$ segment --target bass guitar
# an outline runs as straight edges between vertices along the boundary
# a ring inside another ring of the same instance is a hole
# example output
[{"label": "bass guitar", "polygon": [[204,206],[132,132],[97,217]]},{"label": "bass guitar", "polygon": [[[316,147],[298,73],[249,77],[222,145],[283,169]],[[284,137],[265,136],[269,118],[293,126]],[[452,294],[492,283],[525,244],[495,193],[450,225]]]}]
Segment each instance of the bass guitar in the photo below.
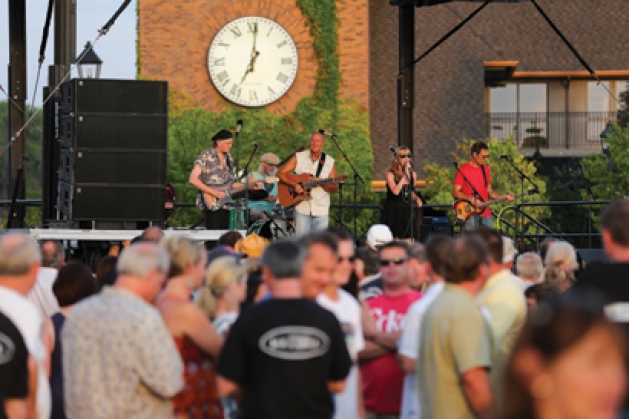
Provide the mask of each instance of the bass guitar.
[{"label": "bass guitar", "polygon": [[312,176],[308,174],[302,174],[298,175],[289,175],[292,181],[300,184],[303,190],[301,194],[296,193],[294,187],[285,183],[281,182],[278,185],[278,198],[281,205],[285,207],[294,206],[302,201],[310,199],[310,191],[315,187],[336,182],[342,182],[346,180],[348,176],[344,175],[338,176],[334,178],[329,178],[314,180]]},{"label": "bass guitar", "polygon": [[[465,200],[456,200],[453,204],[453,210],[458,221],[463,222],[467,221],[472,215],[479,215],[483,213],[487,207],[499,203],[506,201],[506,197],[485,201],[475,206],[474,206],[472,202]],[[539,193],[539,191],[534,188],[524,193],[513,196],[516,199],[528,195]]]},{"label": "bass guitar", "polygon": [[[235,203],[235,199],[243,198],[244,196],[245,185],[237,186],[232,185],[237,181],[231,180],[221,185],[211,186],[216,189],[223,191],[226,195],[223,199],[218,199],[214,196],[208,193],[203,193],[204,202],[209,211],[217,211],[221,209],[226,205]],[[266,191],[259,191],[255,190],[250,192],[250,199],[264,199],[264,197],[260,198],[259,194],[269,195]],[[269,177],[258,181],[258,182],[269,183],[275,183],[279,181],[279,178],[275,177]]]}]

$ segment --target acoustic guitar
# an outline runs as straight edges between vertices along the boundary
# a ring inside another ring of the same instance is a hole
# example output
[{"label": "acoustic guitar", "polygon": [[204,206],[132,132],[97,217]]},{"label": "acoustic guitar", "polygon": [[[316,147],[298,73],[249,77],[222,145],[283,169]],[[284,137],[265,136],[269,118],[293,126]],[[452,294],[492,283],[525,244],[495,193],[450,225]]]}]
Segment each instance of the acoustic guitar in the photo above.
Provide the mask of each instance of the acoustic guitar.
[{"label": "acoustic guitar", "polygon": [[285,183],[281,182],[278,185],[278,198],[281,205],[285,207],[288,207],[296,205],[302,201],[310,199],[310,191],[315,187],[336,182],[342,182],[347,179],[347,175],[341,175],[334,178],[328,178],[313,180],[312,176],[308,174],[302,174],[298,175],[289,175],[292,181],[299,183],[303,190],[301,194],[296,193],[294,187]]},{"label": "acoustic guitar", "polygon": [[[245,185],[237,186],[232,186],[237,180],[231,180],[221,185],[211,186],[213,188],[223,191],[226,195],[223,199],[218,199],[214,196],[208,193],[203,193],[204,202],[209,211],[218,211],[228,204],[234,204],[236,199],[244,197]],[[275,183],[279,181],[279,178],[275,177],[269,177],[256,182]],[[257,199],[261,199],[257,193],[257,192],[262,193],[268,196],[266,191],[255,191],[250,191],[250,198]]]},{"label": "acoustic guitar", "polygon": [[[485,201],[475,206],[474,206],[472,202],[465,200],[456,200],[453,204],[453,210],[458,221],[463,222],[467,221],[472,215],[479,215],[483,213],[487,207],[507,200],[506,196],[497,199]],[[524,193],[513,196],[516,199],[528,195],[539,193],[539,191],[534,188]]]}]

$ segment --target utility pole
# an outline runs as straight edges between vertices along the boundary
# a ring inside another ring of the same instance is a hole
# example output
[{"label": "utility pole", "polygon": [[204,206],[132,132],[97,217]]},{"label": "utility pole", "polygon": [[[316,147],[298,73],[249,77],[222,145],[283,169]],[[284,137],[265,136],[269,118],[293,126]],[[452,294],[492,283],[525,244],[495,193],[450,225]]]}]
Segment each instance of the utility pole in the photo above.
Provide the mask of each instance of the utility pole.
[{"label": "utility pole", "polygon": [[407,147],[413,155],[414,154],[413,133],[414,88],[414,75],[415,21],[415,6],[414,2],[408,2],[399,5],[399,72],[405,71],[398,80],[398,145]]},{"label": "utility pole", "polygon": [[[9,142],[24,125],[26,119],[24,114],[27,94],[26,73],[26,0],[9,0],[9,37],[10,57],[8,69],[9,91],[10,100],[8,104],[9,131],[8,136]],[[25,138],[26,133],[24,130],[9,149],[8,180],[8,194],[16,193],[16,199],[24,199],[26,190],[24,178],[16,190],[15,186],[23,157],[26,153]],[[24,227],[25,207],[19,206],[13,208],[13,213],[8,215],[12,223],[6,227],[20,228]]]},{"label": "utility pole", "polygon": [[[58,171],[60,162],[60,145],[58,139],[58,133],[60,121],[60,111],[59,107],[60,95],[58,91],[53,98],[44,106],[44,117],[43,162],[42,209],[42,222],[46,223],[57,218]],[[48,78],[48,86],[44,88],[44,99],[53,91],[70,69],[76,55],[76,0],[56,0],[54,14],[54,65],[49,67]]]}]

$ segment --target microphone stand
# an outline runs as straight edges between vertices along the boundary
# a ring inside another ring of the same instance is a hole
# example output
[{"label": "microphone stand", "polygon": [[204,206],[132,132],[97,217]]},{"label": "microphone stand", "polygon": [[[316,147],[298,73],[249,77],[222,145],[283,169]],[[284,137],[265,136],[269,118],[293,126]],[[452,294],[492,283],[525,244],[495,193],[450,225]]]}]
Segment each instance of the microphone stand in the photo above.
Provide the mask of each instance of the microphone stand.
[{"label": "microphone stand", "polygon": [[[357,231],[357,196],[358,180],[362,183],[364,188],[364,181],[350,160],[345,152],[336,139],[336,135],[332,134],[330,137],[334,143],[341,153],[345,160],[348,164],[353,172],[354,184],[354,201],[353,205],[354,209],[354,236],[358,238]],[[341,226],[343,225],[342,214],[342,183],[339,183],[339,191],[340,195],[339,202],[340,207],[339,216]]]},{"label": "microphone stand", "polygon": [[409,174],[402,164],[401,161],[397,155],[395,150],[391,150],[394,156],[394,158],[397,162],[399,166],[403,169],[402,172],[409,183],[411,190],[409,194],[409,199],[408,203],[410,212],[410,216],[405,233],[410,230],[411,239],[414,241],[416,235],[414,231],[414,220],[413,201],[410,195],[415,192],[415,184],[412,173],[413,174],[412,166],[410,167],[411,171],[410,176]]},{"label": "microphone stand", "polygon": [[[453,164],[456,170],[463,178],[469,185],[473,191],[473,203],[472,203],[475,208],[477,208],[477,200],[479,197],[482,198],[482,196],[469,180],[465,175],[459,168],[457,163],[456,160]],[[476,228],[480,227],[480,219],[477,215],[479,214],[474,214],[475,218],[477,225],[475,226]]]},{"label": "microphone stand", "polygon": [[519,169],[517,165],[511,160],[510,156],[504,156],[503,159],[507,161],[520,176],[521,182],[521,194],[524,195],[524,180],[527,180],[533,187],[537,192],[539,189],[537,185],[524,173]]},{"label": "microphone stand", "polygon": [[246,228],[249,224],[249,187],[248,172],[249,166],[251,162],[259,147],[258,143],[254,143],[253,149],[243,170],[244,174],[245,196],[244,201],[245,211],[244,209],[245,217],[245,226]]}]

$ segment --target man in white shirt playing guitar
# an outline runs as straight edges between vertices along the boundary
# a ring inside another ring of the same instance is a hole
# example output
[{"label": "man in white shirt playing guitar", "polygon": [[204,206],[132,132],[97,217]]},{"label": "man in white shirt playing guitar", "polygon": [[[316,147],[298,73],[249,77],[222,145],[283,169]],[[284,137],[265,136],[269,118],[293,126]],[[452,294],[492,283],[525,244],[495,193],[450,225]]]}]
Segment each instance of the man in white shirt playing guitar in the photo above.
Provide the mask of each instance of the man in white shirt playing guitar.
[{"label": "man in white shirt playing guitar", "polygon": [[[469,202],[475,207],[479,207],[485,202],[491,199],[503,199],[508,202],[513,201],[513,194],[501,195],[493,191],[491,183],[491,171],[486,162],[489,156],[489,152],[487,144],[479,141],[473,144],[471,148],[471,154],[472,158],[466,163],[460,167],[455,176],[452,195],[455,199]],[[488,205],[480,214],[474,214],[465,220],[464,229],[471,229],[483,226],[492,228],[494,227],[490,209]],[[481,196],[474,196],[474,188]]]},{"label": "man in white shirt playing guitar", "polygon": [[[322,133],[316,132],[311,135],[309,146],[309,150],[295,153],[290,159],[278,172],[278,176],[282,182],[293,187],[296,193],[300,194],[304,192],[302,187],[299,183],[292,180],[290,175],[293,171],[296,175],[308,174],[315,178],[336,178],[336,169],[334,159],[321,151],[325,143]],[[301,236],[312,230],[322,230],[327,228],[330,203],[330,194],[338,191],[338,182],[330,182],[313,188],[310,192],[311,198],[300,202],[295,207],[296,236]]]}]

